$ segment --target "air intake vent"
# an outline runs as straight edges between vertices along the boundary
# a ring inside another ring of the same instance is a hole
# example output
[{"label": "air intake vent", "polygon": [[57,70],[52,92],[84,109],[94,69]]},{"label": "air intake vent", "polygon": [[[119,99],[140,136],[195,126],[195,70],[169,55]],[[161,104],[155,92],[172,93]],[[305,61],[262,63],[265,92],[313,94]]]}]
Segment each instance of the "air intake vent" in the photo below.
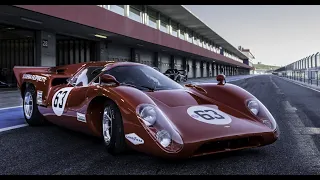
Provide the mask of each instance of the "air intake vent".
[{"label": "air intake vent", "polygon": [[240,138],[227,140],[219,141],[215,141],[206,143],[200,146],[200,148],[193,154],[198,155],[205,153],[215,153],[227,151],[242,149],[248,148],[257,147],[261,145],[263,141],[263,138],[260,136],[251,136],[253,137]]},{"label": "air intake vent", "polygon": [[55,71],[59,74],[63,74],[64,73],[66,69],[58,69]]}]

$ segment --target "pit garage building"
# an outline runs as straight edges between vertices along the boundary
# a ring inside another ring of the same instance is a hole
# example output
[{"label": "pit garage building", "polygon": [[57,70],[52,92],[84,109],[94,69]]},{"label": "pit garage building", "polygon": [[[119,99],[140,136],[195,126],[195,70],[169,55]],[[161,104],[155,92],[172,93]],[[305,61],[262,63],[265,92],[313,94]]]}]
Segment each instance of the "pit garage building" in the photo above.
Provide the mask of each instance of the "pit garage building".
[{"label": "pit garage building", "polygon": [[113,60],[118,61],[131,61],[138,62],[159,68],[162,73],[170,68],[185,69],[188,73],[188,78],[214,77],[219,73],[223,73],[228,76],[244,74],[249,74],[250,68],[247,57],[216,33],[184,7],[180,5],[17,5],[11,6],[3,4],[0,8],[0,66],[7,82],[15,84],[16,83],[12,70],[13,66],[52,66],[70,64],[79,62]]}]

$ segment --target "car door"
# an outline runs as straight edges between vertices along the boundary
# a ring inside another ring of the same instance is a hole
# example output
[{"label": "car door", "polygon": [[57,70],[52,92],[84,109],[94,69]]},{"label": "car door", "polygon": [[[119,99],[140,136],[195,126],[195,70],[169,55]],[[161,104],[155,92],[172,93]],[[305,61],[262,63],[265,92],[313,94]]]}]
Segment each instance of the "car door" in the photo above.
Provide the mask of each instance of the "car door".
[{"label": "car door", "polygon": [[53,118],[55,122],[61,125],[66,126],[70,128],[79,130],[78,127],[84,125],[80,123],[86,123],[86,111],[87,97],[87,93],[90,83],[101,71],[102,67],[92,66],[94,67],[87,67],[83,69],[72,78],[69,86],[61,88],[54,92],[52,99],[52,108],[53,112],[56,117]]}]

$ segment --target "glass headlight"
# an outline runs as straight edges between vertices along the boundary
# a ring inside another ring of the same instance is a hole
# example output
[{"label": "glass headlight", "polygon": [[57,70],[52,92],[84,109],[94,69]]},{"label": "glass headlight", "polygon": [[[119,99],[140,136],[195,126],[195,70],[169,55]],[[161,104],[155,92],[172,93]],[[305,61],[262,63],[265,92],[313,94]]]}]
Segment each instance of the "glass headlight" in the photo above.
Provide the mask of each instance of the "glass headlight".
[{"label": "glass headlight", "polygon": [[183,143],[182,139],[180,135],[174,127],[174,126],[171,122],[166,116],[159,108],[154,105],[150,104],[141,104],[137,107],[136,112],[139,118],[145,125],[146,129],[159,144],[162,147],[171,152],[176,152],[182,149],[183,145]]},{"label": "glass headlight", "polygon": [[254,100],[249,100],[247,105],[251,112],[256,115],[259,113],[259,103],[258,102]]},{"label": "glass headlight", "polygon": [[169,133],[165,130],[160,130],[162,131],[158,131],[156,134],[156,137],[158,141],[162,146],[166,148],[167,147],[171,144],[171,137]]},{"label": "glass headlight", "polygon": [[157,114],[155,109],[153,109],[155,108],[151,106],[147,106],[143,108],[142,108],[140,113],[139,113],[141,118],[147,126],[151,126],[156,122]]},{"label": "glass headlight", "polygon": [[274,118],[267,108],[257,99],[253,99],[255,100],[249,100],[247,104],[248,108],[254,114],[258,117],[259,117],[263,124],[268,127],[274,131],[278,128],[277,125],[277,124]]}]

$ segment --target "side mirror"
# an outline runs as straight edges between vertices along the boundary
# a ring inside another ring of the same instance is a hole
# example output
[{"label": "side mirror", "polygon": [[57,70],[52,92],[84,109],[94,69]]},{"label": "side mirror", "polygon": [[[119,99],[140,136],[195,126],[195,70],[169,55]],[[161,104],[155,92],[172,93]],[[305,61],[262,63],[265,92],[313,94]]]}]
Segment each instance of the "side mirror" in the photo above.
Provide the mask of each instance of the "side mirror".
[{"label": "side mirror", "polygon": [[224,85],[226,82],[225,75],[221,74],[219,74],[216,78],[217,82],[218,80],[218,85]]},{"label": "side mirror", "polygon": [[120,84],[116,79],[114,76],[108,74],[104,74],[100,77],[100,81],[103,83],[107,84],[111,84],[111,85],[113,84],[118,85]]}]

